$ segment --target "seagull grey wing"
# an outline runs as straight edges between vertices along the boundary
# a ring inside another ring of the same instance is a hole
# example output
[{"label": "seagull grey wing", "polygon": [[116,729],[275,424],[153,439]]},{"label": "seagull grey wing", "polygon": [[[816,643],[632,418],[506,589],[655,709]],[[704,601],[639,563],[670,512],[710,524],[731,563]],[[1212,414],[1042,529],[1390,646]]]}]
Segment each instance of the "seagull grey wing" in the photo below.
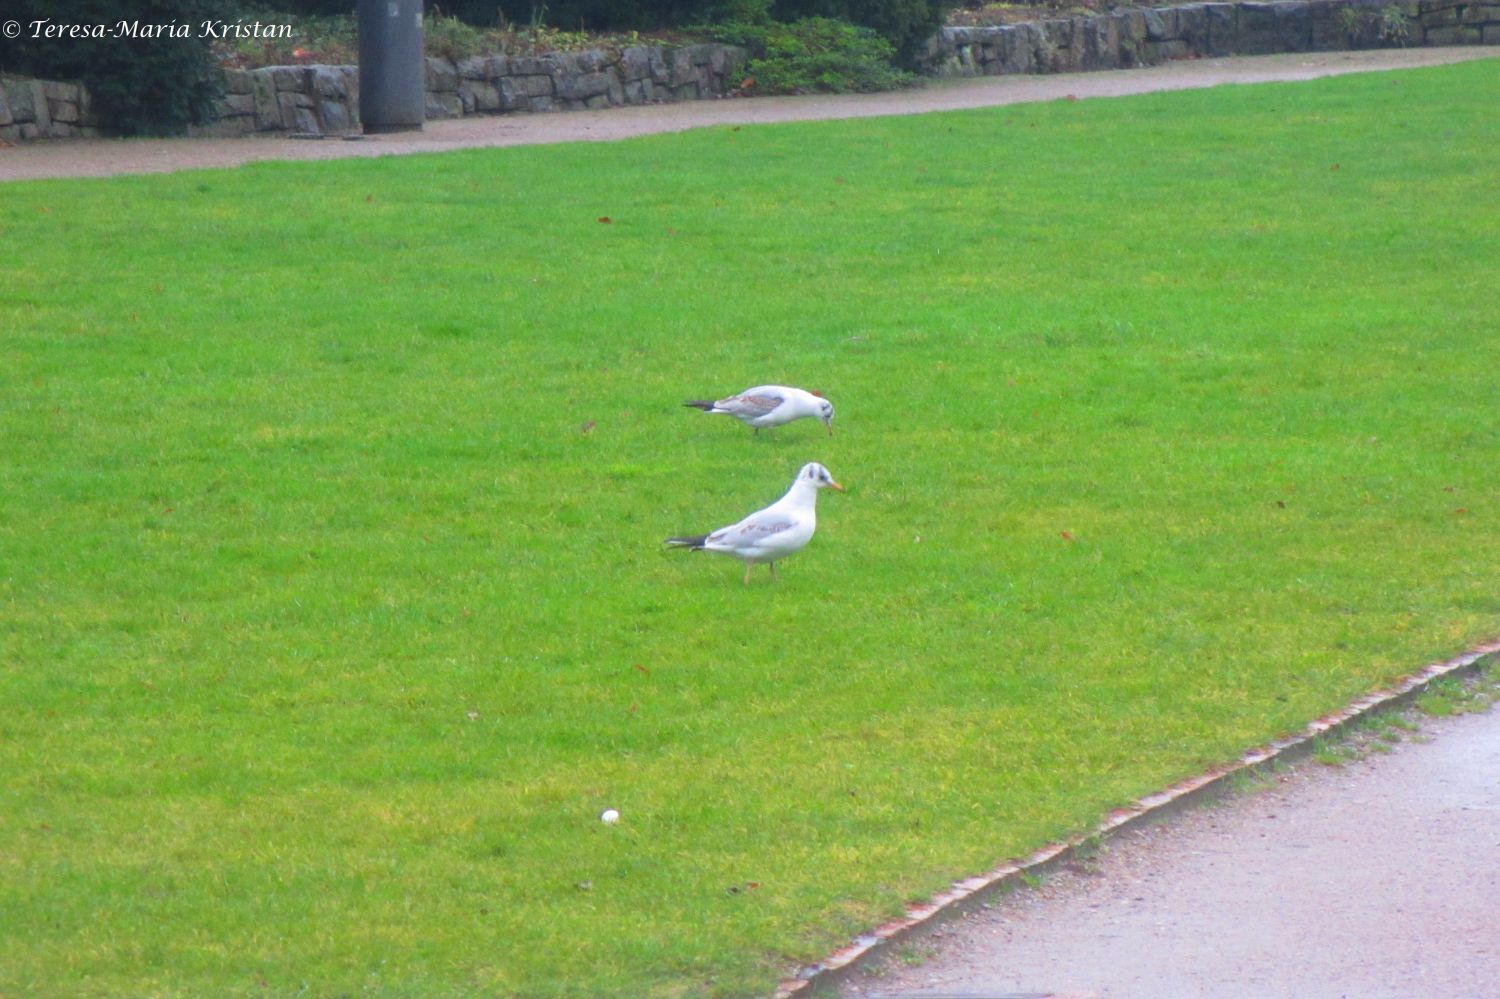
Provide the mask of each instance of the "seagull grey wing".
[{"label": "seagull grey wing", "polygon": [[797,525],[798,521],[792,518],[782,516],[774,517],[766,517],[758,515],[753,515],[728,530],[743,538],[759,540],[777,535],[790,530]]},{"label": "seagull grey wing", "polygon": [[789,531],[798,523],[796,519],[783,515],[762,510],[750,515],[739,522],[720,529],[709,535],[706,540],[706,544],[738,548],[759,543],[763,540]]},{"label": "seagull grey wing", "polygon": [[718,401],[715,408],[742,419],[763,417],[779,407],[785,400],[784,396],[777,394],[759,393],[734,396]]}]

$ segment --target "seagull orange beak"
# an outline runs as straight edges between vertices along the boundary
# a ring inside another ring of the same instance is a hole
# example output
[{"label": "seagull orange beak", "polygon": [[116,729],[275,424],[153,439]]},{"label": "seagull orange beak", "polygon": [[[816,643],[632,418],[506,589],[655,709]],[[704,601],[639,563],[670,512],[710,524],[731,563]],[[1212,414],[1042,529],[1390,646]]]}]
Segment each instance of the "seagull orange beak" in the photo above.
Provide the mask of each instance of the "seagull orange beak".
[{"label": "seagull orange beak", "polygon": [[841,492],[846,492],[845,487],[837,482],[830,479],[829,483],[829,487]]}]

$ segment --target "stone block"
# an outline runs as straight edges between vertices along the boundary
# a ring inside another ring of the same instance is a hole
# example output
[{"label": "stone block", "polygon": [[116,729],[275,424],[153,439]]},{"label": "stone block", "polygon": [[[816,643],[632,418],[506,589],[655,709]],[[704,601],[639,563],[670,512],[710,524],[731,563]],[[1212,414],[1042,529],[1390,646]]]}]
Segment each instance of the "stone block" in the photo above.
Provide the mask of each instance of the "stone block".
[{"label": "stone block", "polygon": [[1207,11],[1204,4],[1190,4],[1175,8],[1176,20],[1176,36],[1181,38],[1194,54],[1207,54],[1209,46],[1209,37]]},{"label": "stone block", "polygon": [[649,81],[637,79],[622,82],[622,91],[623,103],[627,105],[638,105],[646,103],[645,87]]},{"label": "stone block", "polygon": [[252,92],[253,76],[251,71],[240,69],[226,69],[222,71],[223,77],[223,89],[226,94],[248,94]]},{"label": "stone block", "polygon": [[256,112],[256,99],[251,93],[226,93],[221,102],[221,108],[223,116],[230,117],[246,115],[254,116]]},{"label": "stone block", "polygon": [[497,110],[501,112],[510,112],[531,110],[532,106],[531,96],[522,85],[529,77],[504,77],[497,81]]},{"label": "stone block", "polygon": [[34,123],[38,121],[38,106],[43,117],[47,114],[45,98],[35,80],[18,80],[2,81],[13,123]]},{"label": "stone block", "polygon": [[689,60],[696,66],[711,66],[717,52],[721,51],[720,46],[709,44],[697,44],[683,47],[682,51],[686,53]]},{"label": "stone block", "polygon": [[94,105],[92,96],[86,86],[80,86],[77,104],[81,120],[80,131],[86,128],[90,128],[99,124],[93,117]]},{"label": "stone block", "polygon": [[321,98],[342,101],[348,98],[350,81],[344,67],[326,66],[310,67],[309,78],[311,85],[311,93]]},{"label": "stone block", "polygon": [[526,76],[550,76],[556,68],[556,62],[549,57],[527,56],[511,56],[509,60],[509,75]]},{"label": "stone block", "polygon": [[1305,2],[1274,3],[1274,15],[1277,51],[1284,52],[1303,52],[1310,51],[1312,47],[1310,6]]},{"label": "stone block", "polygon": [[310,106],[305,105],[297,99],[304,96],[294,92],[277,93],[280,127],[288,131],[305,132],[320,132],[316,118]]},{"label": "stone block", "polygon": [[1160,9],[1147,8],[1141,11],[1147,41],[1162,41],[1169,36],[1163,13]]},{"label": "stone block", "polygon": [[1076,17],[1067,20],[1069,28],[1065,36],[1066,41],[1059,49],[1065,53],[1064,71],[1080,71],[1086,69],[1085,36],[1089,18]]},{"label": "stone block", "polygon": [[308,89],[308,68],[298,66],[276,66],[264,68],[261,72],[269,73],[275,91],[279,93],[304,92]]},{"label": "stone block", "polygon": [[1119,34],[1122,44],[1134,45],[1146,41],[1146,24],[1144,10],[1137,8],[1119,11],[1112,15],[1119,23]]},{"label": "stone block", "polygon": [[1153,65],[1176,60],[1191,58],[1197,55],[1185,40],[1179,38],[1146,43],[1143,53],[1144,62]]},{"label": "stone block", "polygon": [[555,81],[555,96],[568,100],[586,100],[595,96],[607,94],[610,88],[610,74],[601,71],[576,74],[560,74]]},{"label": "stone block", "polygon": [[572,53],[573,60],[579,72],[586,74],[602,72],[611,64],[611,59],[607,53],[599,49],[590,49]]},{"label": "stone block", "polygon": [[999,37],[997,66],[1002,74],[1020,74],[1031,73],[1034,67],[1035,41],[1027,27],[1018,25],[1005,27]]},{"label": "stone block", "polygon": [[258,128],[269,129],[281,127],[281,116],[272,74],[268,70],[263,69],[252,72],[251,88]]},{"label": "stone block", "polygon": [[43,95],[50,102],[76,104],[80,89],[77,84],[57,81],[38,81],[41,85]]},{"label": "stone block", "polygon": [[1227,56],[1234,52],[1238,34],[1238,9],[1235,4],[1225,3],[1211,3],[1204,6],[1208,32],[1208,56]]},{"label": "stone block", "polygon": [[1084,33],[1084,63],[1086,68],[1103,70],[1119,68],[1122,64],[1122,57],[1119,33],[1119,21],[1110,17],[1096,17],[1089,20]]},{"label": "stone block", "polygon": [[659,50],[653,47],[641,46],[628,46],[621,51],[619,65],[622,82],[628,83],[648,79],[651,75],[651,60],[653,54],[659,54]]},{"label": "stone block", "polygon": [[10,126],[16,121],[10,109],[6,88],[0,84],[0,126]]},{"label": "stone block", "polygon": [[28,121],[15,126],[19,129],[19,139],[28,141],[46,137],[46,133],[33,121]]},{"label": "stone block", "polygon": [[338,100],[326,99],[321,102],[319,109],[324,133],[333,134],[343,134],[354,130],[354,122],[347,106]]},{"label": "stone block", "polygon": [[460,79],[491,81],[507,75],[510,70],[508,58],[503,55],[491,54],[469,57],[457,62],[455,68]]},{"label": "stone block", "polygon": [[549,96],[537,96],[530,99],[531,110],[537,112],[548,112],[553,110],[555,101],[553,97]]},{"label": "stone block", "polygon": [[666,59],[669,73],[668,82],[674,88],[686,81],[696,81],[692,59],[687,47],[678,47],[669,50],[666,54]]},{"label": "stone block", "polygon": [[501,111],[501,98],[498,86],[483,80],[468,79],[461,81],[458,92],[466,112],[495,113]]},{"label": "stone block", "polygon": [[456,91],[451,93],[428,91],[426,102],[426,118],[431,119],[455,118],[462,117],[463,107]]},{"label": "stone block", "polygon": [[1038,27],[1041,33],[1042,42],[1037,54],[1038,72],[1067,72],[1077,69],[1072,47],[1074,35],[1074,26],[1071,20],[1054,19],[1038,22]]},{"label": "stone block", "polygon": [[1446,27],[1458,25],[1462,23],[1465,8],[1441,8],[1423,12],[1419,15],[1422,22],[1429,28]]},{"label": "stone block", "polygon": [[506,78],[513,82],[517,92],[532,97],[552,96],[555,92],[551,76],[523,76]]},{"label": "stone block", "polygon": [[1481,38],[1482,44],[1489,45],[1500,45],[1500,24],[1487,24],[1482,27]]},{"label": "stone block", "polygon": [[0,125],[0,141],[9,142],[17,142],[22,138],[21,133],[21,126],[14,124]]},{"label": "stone block", "polygon": [[458,72],[456,66],[450,61],[435,57],[426,57],[425,64],[425,87],[427,91],[452,92],[456,95],[458,80]]},{"label": "stone block", "polygon": [[587,109],[603,109],[612,106],[608,94],[601,94],[585,99],[584,104]]},{"label": "stone block", "polygon": [[1274,54],[1278,49],[1277,16],[1275,3],[1246,2],[1238,5],[1238,29],[1231,44],[1233,54],[1246,55]]}]

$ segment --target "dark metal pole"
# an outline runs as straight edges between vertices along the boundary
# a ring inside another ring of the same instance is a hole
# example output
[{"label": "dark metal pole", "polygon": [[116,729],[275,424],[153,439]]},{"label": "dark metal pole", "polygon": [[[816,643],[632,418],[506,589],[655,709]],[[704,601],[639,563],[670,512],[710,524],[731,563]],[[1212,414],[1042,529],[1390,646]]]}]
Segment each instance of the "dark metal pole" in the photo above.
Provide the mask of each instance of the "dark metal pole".
[{"label": "dark metal pole", "polygon": [[422,130],[426,103],[422,13],[422,0],[358,0],[359,88],[360,116],[364,133]]}]

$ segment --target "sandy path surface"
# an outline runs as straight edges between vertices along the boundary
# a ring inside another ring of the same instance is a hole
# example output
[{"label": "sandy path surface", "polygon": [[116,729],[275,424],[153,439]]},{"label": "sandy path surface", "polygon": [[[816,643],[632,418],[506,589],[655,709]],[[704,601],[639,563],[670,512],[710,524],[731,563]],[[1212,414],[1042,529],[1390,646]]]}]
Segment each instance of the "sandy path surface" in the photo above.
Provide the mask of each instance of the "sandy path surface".
[{"label": "sandy path surface", "polygon": [[1345,73],[1394,69],[1500,57],[1500,47],[1453,47],[1353,52],[1311,53],[1182,61],[1143,69],[1042,76],[1017,76],[934,82],[913,91],[877,94],[734,99],[562,113],[522,114],[429,122],[422,131],[349,140],[297,140],[282,138],[79,140],[37,142],[0,149],[0,181],[170,171],[193,168],[228,167],[266,159],[317,159],[442,151],[459,148],[611,140],[705,126],[922,113],[1076,97],[1082,99],[1240,83],[1300,80]]},{"label": "sandy path surface", "polygon": [[1500,710],[1423,722],[1421,736],[1405,738],[1394,751],[1331,767],[1308,761],[1257,790],[1119,838],[1098,857],[948,927],[939,938],[916,943],[873,975],[860,974],[843,993],[845,999],[1034,996],[1110,999],[1494,999],[1500,995]]}]

